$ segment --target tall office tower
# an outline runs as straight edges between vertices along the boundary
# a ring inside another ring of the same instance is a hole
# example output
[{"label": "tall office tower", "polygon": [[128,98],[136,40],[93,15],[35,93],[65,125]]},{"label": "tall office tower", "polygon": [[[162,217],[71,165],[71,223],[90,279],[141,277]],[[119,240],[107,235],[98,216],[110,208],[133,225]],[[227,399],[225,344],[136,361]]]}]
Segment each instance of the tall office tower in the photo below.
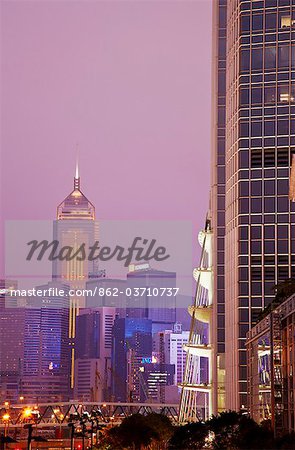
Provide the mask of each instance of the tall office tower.
[{"label": "tall office tower", "polygon": [[[54,239],[59,242],[59,248],[67,246],[72,247],[76,253],[81,245],[85,245],[85,251],[87,256],[90,248],[98,239],[98,224],[95,220],[95,209],[92,203],[85,197],[80,188],[80,179],[77,166],[74,181],[74,189],[57,208],[57,219],[54,223]],[[55,260],[53,263],[53,278],[69,285],[71,289],[84,289],[86,282],[90,276],[95,276],[98,274],[97,261],[90,261],[86,258],[81,260],[81,254],[72,259]],[[70,301],[69,328],[69,338],[71,365],[70,389],[74,389],[74,369],[75,349],[74,345],[76,332],[76,319],[80,308],[85,306],[85,298],[82,296],[71,296]]]},{"label": "tall office tower", "polygon": [[214,298],[212,320],[212,329],[217,331],[212,334],[212,344],[216,356],[212,362],[213,383],[212,396],[212,404],[213,412],[216,413],[224,409],[224,384],[223,380],[224,370],[225,335],[225,257],[224,253],[225,219],[225,138],[226,116],[225,112],[226,106],[226,69],[227,11],[227,0],[216,0],[212,1],[213,9],[212,74],[212,110],[211,159],[211,203],[210,207],[211,225],[213,231],[212,238],[212,264],[214,272]]},{"label": "tall office tower", "polygon": [[[225,294],[226,408],[237,410],[246,408],[247,401],[246,333],[255,321],[258,312],[274,298],[273,286],[295,275],[295,235],[294,231],[295,205],[288,200],[290,162],[291,156],[295,151],[295,6],[293,0],[227,0],[226,132],[225,227]],[[224,257],[223,240],[217,237],[216,260],[216,289],[223,284],[222,272],[217,262]],[[213,181],[218,187],[223,184],[218,178],[218,166],[217,175]],[[213,205],[220,200],[215,190]],[[213,221],[213,232],[219,231]],[[217,316],[217,326],[222,329],[221,324]],[[223,105],[219,114],[224,113]]]},{"label": "tall office tower", "polygon": [[115,401],[131,401],[138,396],[139,378],[138,369],[139,371],[139,361],[145,358],[151,358],[152,354],[152,321],[145,318],[117,318],[114,323],[113,332],[112,366],[111,370],[112,374],[112,394]]},{"label": "tall office tower", "polygon": [[81,309],[77,321],[76,346],[75,373],[75,381],[74,398],[80,401],[108,401],[110,397],[111,379],[111,362],[113,327],[116,314],[116,309],[112,307],[101,307],[94,310],[88,309]]},{"label": "tall office tower", "polygon": [[[126,316],[132,318],[146,318],[152,320],[152,329],[153,333],[167,329],[172,329],[173,325],[176,321],[176,296],[173,295],[173,290],[176,286],[176,273],[152,269],[148,264],[133,264],[129,266],[129,271],[127,275],[127,287],[126,292],[131,291],[131,295],[126,300]],[[145,288],[145,291],[140,290]]]},{"label": "tall office tower", "polygon": [[[39,402],[66,401],[69,397],[69,386],[68,331],[69,309],[68,286],[55,282],[51,282],[46,285],[35,288],[43,291],[44,295],[38,298],[38,304],[36,301],[36,297],[32,300],[32,304],[27,307],[25,314],[24,349],[24,359],[22,368],[21,387],[21,393],[28,402]],[[63,290],[65,295],[59,295],[58,290]],[[48,294],[51,288],[53,295]]]},{"label": "tall office tower", "polygon": [[[165,363],[175,365],[174,385],[182,384],[185,367],[186,357],[185,345],[189,339],[189,331],[182,331],[182,323],[177,323],[173,326],[173,330],[167,330],[154,334],[153,339],[153,348],[155,353],[160,354],[164,350]],[[162,345],[163,349],[161,349],[161,340],[163,343]]]},{"label": "tall office tower", "polygon": [[16,282],[8,280],[0,280],[0,289],[7,291],[0,295],[0,402],[3,403],[6,401],[17,402],[21,394],[20,387],[21,368],[23,361],[24,346],[23,343],[24,334],[25,312],[23,308],[17,308],[17,299],[8,292],[17,288]]},{"label": "tall office tower", "polygon": [[149,362],[140,365],[139,369],[140,379],[140,401],[151,402],[155,402],[165,404],[166,402],[166,388],[173,385],[175,370],[175,366],[172,364],[165,364]]},{"label": "tall office tower", "polygon": [[126,279],[119,279],[103,277],[90,279],[86,284],[86,289],[90,289],[94,294],[93,296],[88,296],[86,299],[86,308],[111,307],[116,308],[116,313],[121,317],[125,317],[126,309],[126,297],[125,293],[126,285]]}]

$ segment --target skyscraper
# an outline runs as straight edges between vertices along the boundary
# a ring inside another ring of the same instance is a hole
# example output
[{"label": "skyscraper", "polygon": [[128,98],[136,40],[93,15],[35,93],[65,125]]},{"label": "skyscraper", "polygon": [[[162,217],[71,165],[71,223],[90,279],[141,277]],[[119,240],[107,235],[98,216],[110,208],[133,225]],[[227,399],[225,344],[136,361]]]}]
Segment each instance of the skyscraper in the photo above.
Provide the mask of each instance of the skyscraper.
[{"label": "skyscraper", "polygon": [[[74,180],[74,189],[57,208],[57,219],[54,223],[54,239],[59,242],[60,247],[68,246],[73,248],[75,252],[84,244],[86,252],[98,239],[98,224],[95,220],[95,208],[82,192],[80,188],[80,178],[77,165]],[[77,257],[69,260],[55,260],[53,263],[53,278],[70,285],[71,289],[84,289],[86,283],[90,276],[94,276],[98,273],[97,266],[97,261],[89,261],[88,258],[81,260]],[[83,296],[70,296],[69,327],[68,333],[69,337],[70,354],[71,364],[70,388],[74,389],[74,369],[75,351],[76,319],[80,308],[85,306],[85,300]]]},{"label": "skyscraper", "polygon": [[[217,306],[216,322],[217,328],[217,349],[221,352],[225,351],[226,376],[225,381],[226,407],[237,410],[246,407],[247,399],[246,333],[255,321],[259,311],[274,298],[273,286],[295,275],[294,203],[290,203],[288,198],[290,161],[295,149],[295,8],[294,0],[220,0],[214,4],[215,11],[213,28],[216,32],[214,39],[214,81],[213,150],[212,225],[214,237],[214,267],[215,279],[214,294]],[[226,92],[224,73],[226,59]],[[225,48],[225,35],[228,44]]]},{"label": "skyscraper", "polygon": [[224,252],[225,220],[225,159],[226,95],[226,49],[227,27],[227,0],[213,0],[213,13],[212,72],[212,130],[211,143],[212,147],[211,156],[211,201],[210,210],[212,234],[212,260],[214,291],[212,322],[212,345],[215,356],[212,361],[213,384],[212,395],[212,403],[214,414],[224,408],[224,384],[222,380],[224,367],[225,337],[225,256]]},{"label": "skyscraper", "polygon": [[[127,275],[127,287],[131,289],[131,294],[126,300],[126,316],[133,318],[146,318],[152,320],[152,333],[166,329],[171,329],[176,321],[176,297],[172,295],[168,291],[163,294],[165,288],[176,288],[176,273],[152,269],[148,264],[133,264],[129,266],[129,271]],[[144,295],[138,295],[137,291],[141,292],[140,288],[145,289]],[[151,296],[151,289],[153,294]]]},{"label": "skyscraper", "polygon": [[68,286],[55,282],[51,282],[46,285],[36,287],[44,292],[50,288],[63,289],[65,295],[61,296],[56,295],[50,296],[46,294],[42,297],[38,297],[38,303],[35,298],[32,301],[32,305],[27,307],[25,311],[24,352],[24,359],[22,367],[22,375],[20,385],[22,394],[28,402],[38,402],[64,401],[69,399],[69,369],[68,346],[68,331],[69,309]]},{"label": "skyscraper", "polygon": [[[213,289],[213,301],[205,303],[211,303],[212,313],[209,322],[210,322],[211,365],[212,381],[210,388],[209,414],[223,410],[225,406],[224,379],[225,335],[225,245],[225,183],[226,177],[225,170],[226,148],[226,104],[227,52],[227,0],[214,0],[212,3],[213,7],[212,22],[213,35],[212,42],[212,104],[211,133],[211,181],[210,214],[210,254]],[[180,413],[181,420],[196,420],[198,416],[199,402],[198,383],[199,375],[189,367],[189,354],[188,352],[187,369],[183,380],[188,386],[187,393],[183,392]],[[199,334],[197,318],[195,312],[192,316],[191,341],[192,345]],[[197,307],[203,303],[203,295],[199,293],[200,280],[207,275],[203,274],[196,278],[197,285],[196,296],[194,303]],[[195,355],[195,360],[192,364],[197,367],[199,355]],[[206,271],[207,261],[203,261],[203,252],[200,266],[204,265]]]},{"label": "skyscraper", "polygon": [[[23,363],[24,343],[24,334],[25,312],[23,308],[17,307],[17,299],[8,295],[0,294],[0,402],[8,401],[17,402],[21,394],[20,387],[21,368]],[[8,291],[12,289],[16,289],[17,285],[16,281],[6,280],[0,280],[0,290],[5,289]]]},{"label": "skyscraper", "polygon": [[139,394],[139,363],[142,359],[147,357],[151,358],[152,354],[152,321],[145,318],[117,318],[114,323],[113,332],[112,367],[112,393],[115,401],[133,401]]},{"label": "skyscraper", "polygon": [[113,326],[116,314],[116,309],[112,307],[100,307],[95,309],[81,309],[80,313],[77,319],[76,348],[75,371],[75,381],[74,398],[82,401],[108,401],[110,396],[111,380],[111,375],[110,371],[111,363]]}]

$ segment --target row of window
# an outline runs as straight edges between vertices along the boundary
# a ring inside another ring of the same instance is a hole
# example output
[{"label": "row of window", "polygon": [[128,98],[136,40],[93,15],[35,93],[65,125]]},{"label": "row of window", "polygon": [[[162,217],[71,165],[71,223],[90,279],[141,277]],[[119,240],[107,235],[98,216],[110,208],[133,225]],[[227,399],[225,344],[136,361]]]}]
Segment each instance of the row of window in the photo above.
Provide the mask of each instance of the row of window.
[{"label": "row of window", "polygon": [[[272,281],[266,282],[265,281],[263,286],[261,282],[262,281],[258,282],[252,282],[251,285],[251,290],[249,287],[249,283],[247,282],[240,282],[239,285],[239,295],[242,296],[246,296],[250,295],[254,296],[258,295],[262,295],[262,291],[264,295],[274,296],[274,282]],[[285,281],[288,277],[288,273],[286,277],[284,273],[281,278],[278,278],[278,282],[280,282]]]},{"label": "row of window", "polygon": [[[264,213],[264,215],[258,213],[254,213],[250,215],[249,214],[245,215],[240,215],[238,220],[239,224],[240,225],[255,224],[265,224],[278,223],[282,224],[291,222],[295,224],[295,217],[292,213],[290,216],[288,212],[284,214],[280,213],[276,214],[274,212],[272,213]],[[292,207],[294,211],[295,210],[294,203],[291,203],[291,209]]]},{"label": "row of window", "polygon": [[274,12],[264,14],[260,13],[253,14],[251,17],[249,14],[243,14],[240,19],[240,28],[241,32],[248,34],[251,30],[252,32],[264,30],[266,32],[270,30],[276,30],[277,27],[283,31],[287,31],[285,30],[295,28],[295,14],[282,14],[278,15]]},{"label": "row of window", "polygon": [[279,179],[276,184],[275,180],[266,180],[263,182],[260,180],[251,181],[251,184],[247,181],[239,183],[239,197],[246,197],[267,196],[284,195],[288,195],[289,189],[289,180],[283,180]]},{"label": "row of window", "polygon": [[[239,256],[239,265],[241,266],[245,266],[249,267],[249,264],[251,264],[251,267],[257,265],[263,265],[264,267],[268,266],[287,265],[288,265],[289,268],[289,256],[287,255],[251,255],[251,257],[243,255]],[[291,266],[295,268],[294,264],[295,262],[295,254],[291,255]]]},{"label": "row of window", "polygon": [[288,212],[290,203],[288,196],[276,197],[278,198],[271,197],[267,197],[263,198],[259,197],[249,198],[239,198],[239,214],[262,213],[284,212]]},{"label": "row of window", "polygon": [[251,10],[257,10],[267,8],[265,9],[271,11],[273,7],[274,8],[279,7],[287,7],[291,5],[295,5],[295,0],[264,0],[251,0],[240,0],[240,10],[242,11]]},{"label": "row of window", "polygon": [[[274,254],[279,253],[284,254],[288,254],[289,250],[288,240],[276,240],[278,241],[270,240],[265,240],[264,242],[260,241],[250,242],[250,248],[249,250],[249,245],[248,241],[239,241],[239,253],[242,255],[248,254],[249,251],[253,254],[257,255],[262,253],[262,250],[266,254]],[[294,254],[295,248],[295,243],[293,239],[291,242],[291,249]]]},{"label": "row of window", "polygon": [[264,88],[261,86],[254,86],[250,89],[246,87],[242,87],[240,90],[240,107],[251,105],[273,104],[277,103],[284,104],[290,104],[295,103],[295,83],[290,85],[288,84],[283,84],[278,86],[274,85],[265,85]]},{"label": "row of window", "polygon": [[[255,168],[248,170],[249,166],[249,152],[246,150],[242,150],[240,156],[240,160],[239,158],[240,163],[239,168],[241,169],[239,172],[239,180],[246,180],[250,179],[254,180],[258,179],[285,178],[289,178],[289,172],[290,174],[289,168],[280,168],[282,167],[274,168],[264,168],[264,170]],[[258,149],[253,149],[256,150]]]},{"label": "row of window", "polygon": [[274,46],[264,47],[256,47],[251,50],[247,48],[241,50],[240,55],[240,69],[241,73],[244,73],[250,71],[250,67],[252,71],[260,71],[275,70],[276,68],[281,69],[288,69],[291,62],[291,67],[295,69],[295,45],[279,45],[278,47]]},{"label": "row of window", "polygon": [[251,152],[250,163],[252,168],[263,167],[289,167],[291,163],[291,160],[293,152],[291,149],[291,155],[288,149],[279,149],[271,148],[269,149],[252,149]]},{"label": "row of window", "polygon": [[[252,240],[262,240],[262,234],[264,239],[273,239],[273,240],[277,237],[280,239],[288,239],[289,233],[289,229],[288,225],[265,225],[264,227],[260,226],[252,226],[249,231],[249,227],[239,227],[239,240],[249,240],[249,232],[250,230]],[[277,235],[275,232],[277,228]]]},{"label": "row of window", "polygon": [[290,135],[290,134],[295,135],[295,117],[290,120],[288,116],[284,119],[272,120],[256,121],[246,122],[242,121],[240,122],[239,133],[239,137],[253,137],[272,136],[279,135],[277,136]]}]

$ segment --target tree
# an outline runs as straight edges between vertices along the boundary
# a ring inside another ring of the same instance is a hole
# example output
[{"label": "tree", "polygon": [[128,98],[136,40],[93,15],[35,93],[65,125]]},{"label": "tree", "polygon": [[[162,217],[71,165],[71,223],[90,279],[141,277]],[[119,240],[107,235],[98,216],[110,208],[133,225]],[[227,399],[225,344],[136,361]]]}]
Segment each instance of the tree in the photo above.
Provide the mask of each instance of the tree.
[{"label": "tree", "polygon": [[229,411],[227,412],[223,412],[211,418],[207,423],[208,427],[212,434],[212,448],[222,450],[228,449],[237,450],[265,450],[263,449],[271,450],[273,447],[273,434],[269,427],[259,425],[252,419],[250,417],[234,411]]},{"label": "tree", "polygon": [[166,416],[162,414],[154,413],[149,413],[145,418],[146,423],[154,432],[158,436],[153,441],[151,445],[153,449],[164,450],[167,446],[168,442],[173,434],[174,428],[172,424],[170,419]]},{"label": "tree", "polygon": [[243,450],[265,450],[263,449],[272,450],[274,444],[273,433],[268,423],[258,425],[254,420],[247,416],[242,415],[240,418],[238,432],[235,443],[238,449]]},{"label": "tree", "polygon": [[222,412],[215,416],[213,415],[211,419],[206,422],[208,427],[212,434],[210,434],[211,438],[212,447],[215,449],[220,449],[237,448],[233,447],[237,438],[239,426],[239,421],[241,416],[242,415],[234,411],[228,411],[226,412]]},{"label": "tree", "polygon": [[206,425],[202,422],[198,422],[194,423],[193,422],[182,426],[176,427],[173,435],[170,440],[169,445],[169,450],[180,449],[200,449],[204,448],[205,442],[208,435],[208,429]]},{"label": "tree", "polygon": [[276,449],[281,450],[287,450],[294,449],[295,447],[295,433],[293,432],[294,433],[287,434],[280,437],[276,439]]},{"label": "tree", "polygon": [[115,450],[124,449],[130,449],[139,450],[151,444],[154,439],[159,439],[159,434],[153,430],[151,426],[148,425],[146,417],[140,414],[134,414],[125,418],[120,425],[111,428],[105,432],[105,436],[102,442],[102,448]]}]

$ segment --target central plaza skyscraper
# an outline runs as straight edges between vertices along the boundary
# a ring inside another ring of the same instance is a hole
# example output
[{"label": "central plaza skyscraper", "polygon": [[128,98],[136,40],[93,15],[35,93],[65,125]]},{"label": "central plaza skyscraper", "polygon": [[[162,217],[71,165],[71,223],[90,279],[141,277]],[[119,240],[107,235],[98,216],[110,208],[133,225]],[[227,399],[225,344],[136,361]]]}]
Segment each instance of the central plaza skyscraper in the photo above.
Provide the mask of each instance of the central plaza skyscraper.
[{"label": "central plaza skyscraper", "polygon": [[[73,248],[75,253],[83,243],[86,249],[92,246],[98,239],[98,223],[95,219],[95,207],[86,197],[81,190],[80,185],[80,177],[77,165],[74,180],[74,188],[72,191],[57,208],[57,219],[54,223],[54,239],[59,242],[60,247],[68,246]],[[91,277],[96,277],[98,272],[97,264],[97,260],[91,261],[76,257],[70,260],[55,260],[53,263],[53,279],[65,284],[69,285],[71,289],[77,290],[85,289],[86,283]],[[70,388],[73,389],[75,382],[74,378],[76,323],[76,318],[79,313],[79,309],[85,307],[85,298],[82,296],[71,296],[69,308],[69,325],[68,334],[70,350]]]},{"label": "central plaza skyscraper", "polygon": [[[211,199],[212,228],[214,237],[213,246],[214,293],[216,308],[216,351],[222,356],[225,351],[225,408],[235,410],[244,409],[247,405],[247,386],[246,333],[255,322],[259,312],[274,299],[274,285],[295,276],[295,206],[288,200],[290,164],[295,147],[295,0],[214,0],[213,77],[213,169]],[[215,381],[218,386],[218,376],[215,371]]]}]

